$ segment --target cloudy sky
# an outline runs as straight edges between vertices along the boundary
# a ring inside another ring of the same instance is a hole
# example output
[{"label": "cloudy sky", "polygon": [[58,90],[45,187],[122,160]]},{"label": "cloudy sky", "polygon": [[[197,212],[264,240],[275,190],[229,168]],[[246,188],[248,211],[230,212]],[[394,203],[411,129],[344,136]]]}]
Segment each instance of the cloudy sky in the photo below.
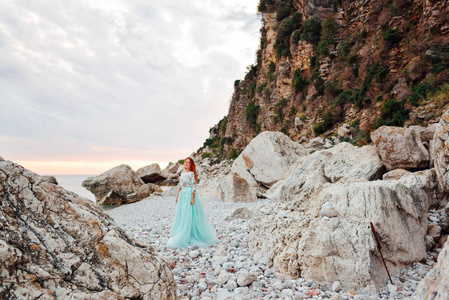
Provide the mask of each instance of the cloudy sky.
[{"label": "cloudy sky", "polygon": [[258,0],[95,0],[57,0],[2,0],[0,6],[0,157],[20,163],[39,174],[98,174],[120,163],[128,163],[135,169],[153,162],[165,163],[183,158],[200,147],[209,134],[208,130],[227,113],[234,80],[243,78],[248,65],[254,63],[259,37],[260,19],[256,14]]}]

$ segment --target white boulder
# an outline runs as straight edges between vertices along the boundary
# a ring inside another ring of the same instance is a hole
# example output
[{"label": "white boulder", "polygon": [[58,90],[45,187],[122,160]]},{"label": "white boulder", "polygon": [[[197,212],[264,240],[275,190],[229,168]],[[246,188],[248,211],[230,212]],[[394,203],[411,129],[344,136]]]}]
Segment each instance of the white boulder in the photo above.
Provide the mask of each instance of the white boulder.
[{"label": "white boulder", "polygon": [[259,193],[262,193],[282,178],[284,174],[297,159],[308,154],[304,147],[288,138],[287,136],[280,132],[270,132],[266,131],[254,138],[234,162],[231,168],[231,172],[220,182],[220,191],[222,201],[231,202],[251,202],[256,200]]},{"label": "white boulder", "polygon": [[[384,284],[386,277],[369,224],[373,222],[381,238],[383,245],[383,253],[391,272],[396,273],[403,268],[426,257],[426,246],[427,210],[432,201],[432,192],[436,187],[436,179],[434,170],[412,173],[398,180],[390,181],[373,181],[367,182],[367,178],[374,178],[380,174],[375,170],[368,174],[378,174],[372,177],[362,172],[353,173],[358,180],[341,180],[333,184],[326,175],[326,167],[329,161],[343,149],[353,149],[343,143],[331,149],[316,152],[304,159],[284,180],[275,186],[276,192],[271,194],[280,202],[255,211],[250,226],[250,250],[255,260],[273,266],[284,273],[293,276],[298,276],[331,286],[334,281],[339,281],[344,289],[358,289],[374,293]],[[289,218],[278,218],[279,213],[284,213]]]},{"label": "white boulder", "polygon": [[449,192],[449,111],[446,111],[441,118],[439,123],[434,127],[435,131],[434,139],[430,142],[430,151],[432,159],[434,163],[434,167],[436,171],[440,185],[444,191]]},{"label": "white boulder", "polygon": [[428,272],[426,276],[418,285],[416,292],[416,299],[423,299],[444,300],[449,299],[449,241],[446,241],[443,248],[438,257],[438,261],[436,265],[433,269]]},{"label": "white boulder", "polygon": [[424,146],[421,140],[420,134],[417,130],[408,128],[386,126],[382,126],[375,131],[371,133],[371,138],[376,147],[377,148],[383,163],[389,171],[396,169],[421,169],[428,168],[430,159],[428,150]]},{"label": "white boulder", "polygon": [[14,163],[0,159],[0,259],[0,276],[2,282],[0,286],[0,298],[19,299],[176,299],[176,285],[170,268],[155,252],[151,245],[138,242],[127,236],[101,208],[91,201],[44,180],[39,176]]},{"label": "white boulder", "polygon": [[83,181],[82,186],[87,189],[95,195],[97,203],[108,205],[116,205],[136,202],[149,196],[157,188],[153,186],[145,186],[145,184],[139,176],[127,165],[120,165],[97,176],[89,177]]}]

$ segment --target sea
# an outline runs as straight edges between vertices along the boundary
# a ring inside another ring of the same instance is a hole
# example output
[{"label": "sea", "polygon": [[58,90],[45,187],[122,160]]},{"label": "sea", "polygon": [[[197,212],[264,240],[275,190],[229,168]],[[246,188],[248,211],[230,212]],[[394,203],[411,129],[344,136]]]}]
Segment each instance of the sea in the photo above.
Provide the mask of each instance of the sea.
[{"label": "sea", "polygon": [[93,175],[57,175],[53,176],[55,177],[59,185],[63,187],[67,190],[71,191],[94,202],[96,202],[94,194],[93,194],[82,186],[82,183],[84,180]]}]

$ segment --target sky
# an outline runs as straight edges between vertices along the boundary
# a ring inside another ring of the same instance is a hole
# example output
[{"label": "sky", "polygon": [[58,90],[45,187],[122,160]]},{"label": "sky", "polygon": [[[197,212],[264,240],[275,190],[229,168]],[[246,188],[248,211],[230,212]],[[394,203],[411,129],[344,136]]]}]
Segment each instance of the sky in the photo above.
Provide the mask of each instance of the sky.
[{"label": "sky", "polygon": [[209,129],[227,114],[235,80],[244,78],[247,66],[254,63],[259,42],[260,17],[256,14],[258,0],[122,0],[32,0],[2,0],[0,5],[0,155],[42,175],[79,174],[88,175],[99,174],[117,165],[125,163],[136,169],[157,161],[163,167],[170,161],[182,159],[198,149],[209,136]]}]

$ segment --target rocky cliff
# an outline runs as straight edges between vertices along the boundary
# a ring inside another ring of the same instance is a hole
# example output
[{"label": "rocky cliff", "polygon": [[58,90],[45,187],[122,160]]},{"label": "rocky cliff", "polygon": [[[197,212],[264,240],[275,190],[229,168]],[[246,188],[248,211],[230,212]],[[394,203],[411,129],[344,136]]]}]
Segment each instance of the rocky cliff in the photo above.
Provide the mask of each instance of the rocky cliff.
[{"label": "rocky cliff", "polygon": [[258,133],[264,131],[283,131],[295,141],[304,142],[318,135],[331,136],[343,122],[350,125],[350,133],[345,138],[355,144],[363,145],[370,142],[369,133],[382,125],[399,126],[414,124],[426,126],[437,121],[449,102],[448,68],[449,46],[449,7],[447,1],[413,0],[374,1],[324,0],[260,0],[258,9],[263,21],[256,63],[248,67],[248,72],[242,81],[237,80],[227,116],[210,130],[211,136],[205,143],[209,152],[222,158],[235,158]]}]

